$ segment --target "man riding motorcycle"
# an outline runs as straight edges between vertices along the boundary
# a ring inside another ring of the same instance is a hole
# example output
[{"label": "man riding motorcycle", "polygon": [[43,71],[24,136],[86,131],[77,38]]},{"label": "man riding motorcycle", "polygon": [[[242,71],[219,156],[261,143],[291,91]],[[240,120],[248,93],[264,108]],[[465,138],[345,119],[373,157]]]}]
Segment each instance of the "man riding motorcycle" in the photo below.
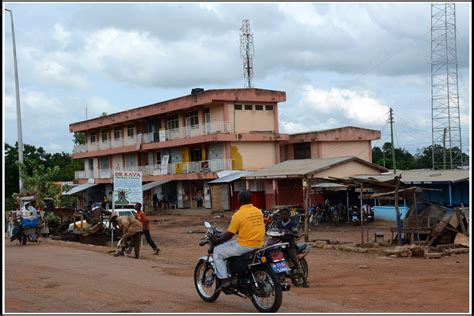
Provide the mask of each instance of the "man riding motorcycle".
[{"label": "man riding motorcycle", "polygon": [[122,237],[117,246],[117,249],[114,255],[116,257],[124,255],[124,250],[126,247],[129,239],[137,233],[139,233],[143,231],[142,223],[138,220],[131,216],[118,216],[118,213],[114,212],[111,215],[110,220],[111,224],[115,227],[119,227],[122,232]]},{"label": "man riding motorcycle", "polygon": [[[251,204],[251,193],[247,191],[243,191],[239,193],[238,198],[240,207],[238,211],[233,215],[227,232],[219,238],[213,237],[213,242],[220,245],[216,246],[214,250],[214,258],[217,278],[219,279],[220,285],[215,291],[220,291],[231,286],[227,269],[226,259],[230,257],[239,256],[251,251],[256,248],[262,247],[264,243],[265,229],[262,211]],[[233,236],[238,233],[238,238],[228,242]]]},{"label": "man riding motorcycle", "polygon": [[297,246],[295,240],[295,238],[298,233],[297,223],[294,222],[290,217],[291,212],[287,209],[281,209],[280,212],[280,219],[277,223],[277,228],[280,230],[288,231],[288,235],[283,235],[282,240],[289,243],[289,247],[287,251],[290,258],[293,262],[294,266],[296,266],[299,274],[304,281],[302,285],[304,287],[309,287],[302,267],[297,257]]}]

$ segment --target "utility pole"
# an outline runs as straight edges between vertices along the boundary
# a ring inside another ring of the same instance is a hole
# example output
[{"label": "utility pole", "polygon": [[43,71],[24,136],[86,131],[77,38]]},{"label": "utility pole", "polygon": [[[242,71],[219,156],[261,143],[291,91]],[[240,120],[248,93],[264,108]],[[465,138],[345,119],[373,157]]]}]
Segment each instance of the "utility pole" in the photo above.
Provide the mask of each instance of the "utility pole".
[{"label": "utility pole", "polygon": [[394,173],[395,175],[396,173],[396,169],[395,150],[394,146],[393,127],[393,121],[394,123],[393,116],[393,110],[394,109],[390,108],[389,117],[390,126],[391,130],[391,140],[392,158],[392,162]]},{"label": "utility pole", "polygon": [[[10,13],[11,19],[12,40],[13,44],[14,69],[15,78],[16,100],[17,122],[18,146],[18,160],[20,164],[23,164],[24,159],[23,154],[22,128],[21,119],[20,97],[19,86],[18,71],[17,62],[16,45],[14,27],[13,14],[11,10],[5,8],[6,11]],[[19,173],[19,191],[21,192],[23,191],[22,170],[20,166]]]}]

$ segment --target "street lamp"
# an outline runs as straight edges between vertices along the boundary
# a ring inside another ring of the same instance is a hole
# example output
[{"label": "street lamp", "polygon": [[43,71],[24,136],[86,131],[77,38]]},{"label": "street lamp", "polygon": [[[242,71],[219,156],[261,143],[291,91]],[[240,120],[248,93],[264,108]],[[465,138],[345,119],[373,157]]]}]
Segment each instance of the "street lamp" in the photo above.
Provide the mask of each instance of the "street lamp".
[{"label": "street lamp", "polygon": [[[20,164],[23,164],[23,146],[22,135],[21,114],[20,103],[19,82],[18,77],[17,60],[16,49],[15,34],[14,29],[13,14],[11,10],[5,8],[6,11],[10,13],[11,19],[12,38],[13,44],[14,69],[15,73],[16,100],[17,120],[18,145],[18,160]],[[23,190],[23,186],[21,168],[19,171],[19,189],[21,193]]]}]

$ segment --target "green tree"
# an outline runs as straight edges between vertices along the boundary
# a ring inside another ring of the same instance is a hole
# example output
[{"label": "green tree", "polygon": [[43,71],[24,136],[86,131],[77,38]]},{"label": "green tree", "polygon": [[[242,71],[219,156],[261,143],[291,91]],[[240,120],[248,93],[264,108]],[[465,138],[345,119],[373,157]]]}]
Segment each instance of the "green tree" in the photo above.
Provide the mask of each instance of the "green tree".
[{"label": "green tree", "polygon": [[73,142],[76,145],[81,145],[85,144],[85,134],[82,132],[75,132],[73,136],[74,137]]}]

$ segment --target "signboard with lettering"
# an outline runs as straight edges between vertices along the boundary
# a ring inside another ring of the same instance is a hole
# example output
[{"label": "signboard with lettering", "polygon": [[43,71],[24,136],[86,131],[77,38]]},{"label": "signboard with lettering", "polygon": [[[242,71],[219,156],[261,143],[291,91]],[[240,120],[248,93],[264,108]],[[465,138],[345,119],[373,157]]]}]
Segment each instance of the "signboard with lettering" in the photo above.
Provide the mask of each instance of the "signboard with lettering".
[{"label": "signboard with lettering", "polygon": [[114,205],[127,205],[139,203],[143,204],[142,177],[142,173],[137,171],[114,171],[114,180],[113,201]]}]

